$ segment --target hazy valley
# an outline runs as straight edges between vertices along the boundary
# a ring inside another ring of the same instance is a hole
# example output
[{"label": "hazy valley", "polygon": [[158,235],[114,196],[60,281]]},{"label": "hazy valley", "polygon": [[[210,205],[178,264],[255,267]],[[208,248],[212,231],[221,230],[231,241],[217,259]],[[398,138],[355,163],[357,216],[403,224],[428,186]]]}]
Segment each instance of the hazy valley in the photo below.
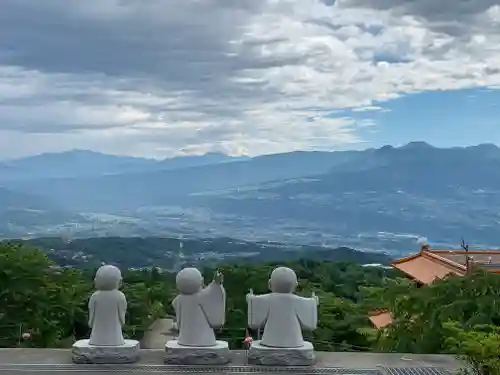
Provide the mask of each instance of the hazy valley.
[{"label": "hazy valley", "polygon": [[60,235],[67,237],[122,236],[148,236],[227,237],[258,241],[274,241],[335,247],[342,246],[400,254],[416,250],[418,240],[425,237],[435,246],[457,246],[462,235],[474,247],[496,247],[500,240],[500,216],[497,208],[500,201],[500,149],[490,144],[464,148],[440,149],[416,141],[398,149],[390,146],[362,151],[330,152],[299,152],[248,158],[233,158],[218,154],[193,157],[182,157],[160,161],[98,154],[86,151],[74,151],[58,154],[45,154],[0,164],[0,236],[5,237]]}]

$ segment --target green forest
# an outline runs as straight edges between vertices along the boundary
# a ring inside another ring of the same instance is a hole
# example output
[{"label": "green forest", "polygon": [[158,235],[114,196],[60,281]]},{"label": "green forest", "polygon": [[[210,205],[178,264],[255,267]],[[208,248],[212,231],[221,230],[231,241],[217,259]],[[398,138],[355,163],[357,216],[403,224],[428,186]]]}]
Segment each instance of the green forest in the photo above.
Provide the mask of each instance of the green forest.
[{"label": "green forest", "polygon": [[149,237],[103,237],[67,239],[56,237],[44,237],[25,240],[16,240],[16,242],[41,249],[46,252],[51,259],[59,264],[77,267],[79,268],[111,263],[123,268],[139,268],[155,266],[168,269],[179,261],[179,253],[182,252],[184,263],[194,266],[199,264],[203,266],[220,264],[222,257],[231,263],[256,264],[273,261],[297,260],[306,256],[308,259],[349,261],[359,263],[373,263],[388,264],[391,260],[386,254],[356,251],[347,247],[329,248],[318,246],[297,245],[293,246],[274,242],[254,242],[238,240],[227,238],[187,238]]},{"label": "green forest", "polygon": [[[465,277],[453,277],[419,288],[397,271],[380,267],[365,267],[355,263],[299,259],[280,263],[294,269],[300,279],[298,293],[308,296],[314,291],[319,298],[319,325],[315,331],[304,333],[319,351],[363,351],[429,353],[453,353],[466,357],[479,373],[500,374],[500,310],[499,306],[500,276],[478,270]],[[0,346],[5,347],[69,347],[74,340],[88,337],[87,316],[87,301],[93,289],[92,281],[96,268],[60,267],[42,251],[18,242],[2,242],[0,246]],[[140,339],[152,322],[173,313],[170,303],[175,295],[175,274],[153,268],[142,270],[122,270],[124,279],[122,291],[126,294],[129,304],[125,332],[128,337]],[[266,293],[270,271],[279,264],[262,263],[258,264],[226,264],[219,267],[224,275],[224,283],[227,293],[227,312],[226,325],[216,333],[219,338],[228,340],[233,349],[242,348],[246,324],[246,308],[245,295],[251,287],[255,293]],[[373,329],[368,318],[368,311],[385,307],[393,313],[394,323],[381,330]],[[213,267],[202,269],[208,283],[214,271]],[[22,339],[25,332],[30,334],[29,339]]]}]

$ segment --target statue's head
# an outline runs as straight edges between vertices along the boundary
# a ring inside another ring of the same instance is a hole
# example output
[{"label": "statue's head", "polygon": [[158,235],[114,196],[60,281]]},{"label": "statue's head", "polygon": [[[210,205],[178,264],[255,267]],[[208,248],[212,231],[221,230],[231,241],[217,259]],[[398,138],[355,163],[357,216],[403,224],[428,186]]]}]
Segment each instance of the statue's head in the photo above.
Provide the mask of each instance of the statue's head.
[{"label": "statue's head", "polygon": [[287,267],[279,267],[274,269],[271,275],[269,282],[269,287],[272,292],[277,293],[293,293],[295,290],[298,284],[296,273],[291,269]]},{"label": "statue's head", "polygon": [[189,295],[198,293],[202,289],[203,285],[203,277],[198,269],[190,267],[182,269],[177,275],[176,278],[176,284],[177,288],[181,294]]},{"label": "statue's head", "polygon": [[120,286],[122,281],[122,277],[121,272],[116,266],[110,265],[104,265],[99,268],[96,273],[94,280],[95,285],[96,289],[104,291],[117,290]]}]

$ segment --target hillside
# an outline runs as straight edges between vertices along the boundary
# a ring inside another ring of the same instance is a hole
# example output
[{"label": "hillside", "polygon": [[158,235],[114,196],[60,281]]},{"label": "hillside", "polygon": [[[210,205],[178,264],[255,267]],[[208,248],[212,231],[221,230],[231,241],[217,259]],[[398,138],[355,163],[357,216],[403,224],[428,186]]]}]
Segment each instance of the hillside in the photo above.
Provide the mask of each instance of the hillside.
[{"label": "hillside", "polygon": [[333,166],[350,157],[351,153],[303,152],[265,156],[248,160],[189,167],[172,170],[137,171],[110,175],[74,178],[48,179],[39,179],[35,185],[21,182],[11,184],[17,189],[31,193],[35,192],[56,198],[66,207],[80,211],[117,212],[128,210],[136,210],[144,206],[157,206],[173,204],[180,202],[189,203],[187,199],[191,194],[231,189],[250,185],[254,186],[271,181],[302,177],[311,174],[325,173]]},{"label": "hillside", "polygon": [[325,248],[310,246],[287,246],[277,243],[254,243],[226,238],[206,239],[187,239],[152,237],[141,238],[111,237],[79,239],[70,240],[54,237],[48,237],[14,242],[39,248],[46,252],[51,259],[62,265],[69,266],[86,267],[97,266],[103,263],[111,263],[127,268],[138,268],[154,266],[169,269],[186,265],[203,266],[227,263],[240,263],[285,262],[306,258],[317,261],[355,262],[361,264],[378,264],[389,265],[390,259],[387,255],[378,253],[366,253],[347,248]]},{"label": "hillside", "polygon": [[[454,353],[464,356],[476,374],[498,374],[500,369],[498,357],[500,311],[496,303],[500,294],[500,275],[477,271],[465,277],[454,277],[420,288],[393,271],[375,267],[362,267],[356,263],[322,262],[306,259],[284,263],[296,271],[299,278],[298,294],[309,297],[313,291],[319,297],[318,324],[316,331],[304,333],[306,339],[312,341],[318,351],[368,351],[409,353]],[[59,268],[39,251],[14,244],[0,244],[0,287],[2,291],[0,345],[4,347],[68,347],[77,339],[88,337],[87,316],[87,303],[93,288],[92,281],[95,270],[81,270],[69,268]],[[170,302],[176,296],[174,274],[152,270],[123,270],[123,291],[129,301],[124,330],[126,337],[140,339],[151,322],[173,312]],[[226,325],[216,332],[219,339],[227,340],[232,349],[241,349],[246,325],[246,294],[251,287],[258,294],[267,292],[269,275],[273,264],[260,263],[253,265],[240,265],[228,264],[220,266],[227,295]],[[387,308],[394,313],[394,323],[379,331],[371,328],[367,313],[374,308]],[[19,340],[20,325],[24,332],[32,334],[29,339]],[[215,270],[205,267],[204,273],[207,283]]]},{"label": "hillside", "polygon": [[[497,248],[500,241],[500,214],[493,208],[500,203],[500,149],[493,145],[485,144],[473,147],[440,149],[422,142],[414,142],[399,148],[389,146],[361,151],[329,152],[297,152],[264,156],[241,160],[232,157],[228,163],[219,155],[178,158],[176,170],[143,168],[127,172],[117,167],[115,173],[87,175],[88,170],[83,167],[78,176],[59,178],[39,178],[28,181],[20,179],[4,184],[12,191],[41,196],[66,210],[84,216],[83,221],[66,229],[73,236],[155,236],[166,232],[197,237],[233,237],[251,241],[274,241],[338,247],[346,246],[364,249],[388,251],[398,256],[414,249],[419,238],[426,238],[439,247],[456,247],[462,235],[475,247]],[[46,225],[39,220],[40,226],[27,225],[24,230],[39,236],[57,232],[57,227]],[[195,165],[202,159],[209,165]],[[175,163],[172,159],[161,163]]]},{"label": "hillside", "polygon": [[7,161],[0,163],[0,182],[24,181],[28,183],[34,180],[60,178],[74,178],[109,175],[138,172],[171,170],[237,161],[247,159],[243,157],[231,157],[223,154],[213,153],[196,156],[182,156],[158,160],[124,156],[111,155],[85,150],[72,150],[59,153],[48,153]]},{"label": "hillside", "polygon": [[491,208],[500,204],[500,150],[487,146],[445,150],[419,145],[411,145],[400,149],[388,148],[377,150],[370,159],[368,164],[356,164],[350,167],[332,168],[331,172],[303,181],[298,181],[217,195],[201,201],[213,210],[237,215],[258,217],[262,221],[274,222],[285,219],[291,221],[333,226],[339,235],[349,236],[355,233],[376,233],[380,232],[413,233],[437,240],[454,242],[461,234],[481,243],[498,244],[500,239],[497,229],[500,219],[499,212]]},{"label": "hillside", "polygon": [[63,209],[56,204],[43,197],[32,194],[24,193],[0,187],[0,235],[13,236],[23,236],[27,234],[25,230],[26,227],[36,228],[41,225],[47,226],[52,225],[56,226],[62,223],[80,222],[84,221],[84,218]]}]

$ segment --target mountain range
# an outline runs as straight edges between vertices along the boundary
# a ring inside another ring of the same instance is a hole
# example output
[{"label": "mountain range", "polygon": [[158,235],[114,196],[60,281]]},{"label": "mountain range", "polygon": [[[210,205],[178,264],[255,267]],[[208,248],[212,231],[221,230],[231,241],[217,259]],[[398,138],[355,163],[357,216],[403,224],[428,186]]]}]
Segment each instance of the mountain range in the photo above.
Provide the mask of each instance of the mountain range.
[{"label": "mountain range", "polygon": [[415,250],[416,242],[426,239],[437,246],[455,246],[464,235],[474,247],[495,246],[500,242],[500,215],[497,209],[500,199],[500,148],[490,144],[443,149],[421,142],[413,142],[401,147],[387,146],[359,151],[317,152],[295,152],[247,158],[233,158],[219,153],[162,160],[155,160],[107,155],[86,151],[70,151],[58,154],[44,154],[0,164],[0,236],[14,236],[68,232],[70,236],[113,235],[148,235],[169,234],[211,236],[222,235],[252,240],[273,240],[337,246],[347,246],[398,253]]},{"label": "mountain range", "polygon": [[218,153],[210,153],[203,155],[197,155],[178,157],[160,160],[122,156],[109,155],[85,150],[73,150],[60,153],[47,153],[0,163],[0,182],[52,178],[73,178],[77,177],[110,175],[137,172],[171,170],[226,162],[238,160],[247,160],[249,157],[232,157]]}]

